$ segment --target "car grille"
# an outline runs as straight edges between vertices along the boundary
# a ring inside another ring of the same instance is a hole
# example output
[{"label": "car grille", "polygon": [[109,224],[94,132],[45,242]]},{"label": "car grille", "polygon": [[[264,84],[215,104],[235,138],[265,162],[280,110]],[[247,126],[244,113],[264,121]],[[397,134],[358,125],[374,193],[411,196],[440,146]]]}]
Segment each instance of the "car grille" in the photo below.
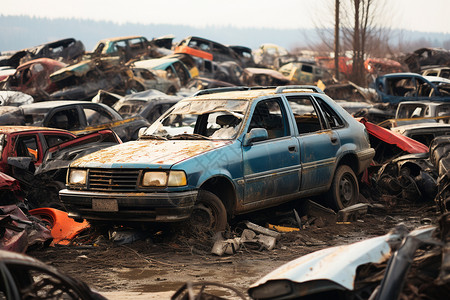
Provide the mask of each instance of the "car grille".
[{"label": "car grille", "polygon": [[140,172],[139,170],[129,170],[125,169],[111,170],[103,170],[90,169],[88,173],[89,190],[106,191],[136,191]]}]

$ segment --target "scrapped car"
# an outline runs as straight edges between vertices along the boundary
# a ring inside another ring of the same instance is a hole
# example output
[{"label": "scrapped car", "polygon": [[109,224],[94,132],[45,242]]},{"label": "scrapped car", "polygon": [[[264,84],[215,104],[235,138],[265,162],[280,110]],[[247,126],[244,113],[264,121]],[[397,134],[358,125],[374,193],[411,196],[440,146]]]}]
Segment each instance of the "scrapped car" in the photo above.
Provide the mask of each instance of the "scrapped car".
[{"label": "scrapped car", "polygon": [[87,154],[122,142],[115,133],[108,129],[101,130],[97,132],[77,137],[69,131],[58,129],[27,126],[0,126],[0,171],[12,176],[19,181],[31,207],[38,207],[59,204],[58,193],[64,186],[68,165],[75,159]]},{"label": "scrapped car", "polygon": [[13,157],[29,157],[36,168],[42,163],[43,156],[46,150],[54,145],[76,138],[75,134],[65,130],[49,128],[43,128],[27,126],[0,126],[0,171],[9,175],[12,175],[11,167],[8,163],[8,158]]},{"label": "scrapped car", "polygon": [[450,124],[436,123],[431,123],[423,123],[403,125],[402,126],[392,127],[391,130],[418,141],[428,146],[430,145],[432,140],[437,137],[445,135],[450,136]]},{"label": "scrapped car", "polygon": [[85,52],[85,48],[83,43],[79,40],[72,38],[67,38],[43,44],[30,48],[22,50],[26,52],[26,54],[20,61],[27,61],[32,59],[45,58],[49,58],[64,62],[65,63],[72,63],[79,59],[83,56]]},{"label": "scrapped car", "polygon": [[228,217],[273,206],[299,198],[328,193],[326,198],[329,204],[336,209],[347,207],[357,201],[359,193],[356,175],[364,171],[370,163],[376,151],[370,147],[366,128],[315,86],[289,86],[285,87],[235,87],[204,90],[177,103],[157,120],[143,133],[138,141],[129,142],[93,153],[71,163],[67,179],[67,189],[60,191],[60,198],[73,218],[85,218],[89,220],[174,222],[188,219],[215,230],[224,230]]},{"label": "scrapped car", "polygon": [[149,55],[150,46],[148,41],[145,37],[141,36],[129,36],[127,37],[119,37],[100,40],[94,48],[91,54],[93,58],[94,57],[116,56],[120,57],[123,62],[127,62],[132,59]]},{"label": "scrapped car", "polygon": [[230,47],[220,44],[220,43],[203,38],[194,36],[189,36],[178,43],[175,48],[175,53],[184,53],[201,58],[212,61],[217,61],[221,62],[230,61],[234,61],[241,64],[241,60],[237,53],[234,52]]},{"label": "scrapped car", "polygon": [[425,101],[429,100],[436,101],[450,101],[450,94],[444,87],[443,89],[428,80],[421,75],[414,73],[393,73],[378,77],[375,81],[375,88],[380,102],[387,102],[393,104],[397,104],[404,101]]},{"label": "scrapped car", "polygon": [[378,124],[383,127],[394,127],[406,125],[410,124],[429,123],[449,123],[450,117],[450,103],[446,102],[422,101],[406,101],[398,104],[395,115],[395,119],[388,119]]},{"label": "scrapped car", "polygon": [[151,89],[155,89],[160,91],[166,94],[173,95],[179,90],[179,86],[171,80],[157,74],[155,70],[148,69],[144,68],[136,68],[132,68],[132,69],[136,82],[141,85],[141,91],[143,91]]},{"label": "scrapped car", "polygon": [[6,90],[19,91],[31,95],[37,100],[42,100],[46,98],[48,94],[53,92],[58,88],[50,79],[50,75],[60,69],[66,66],[64,63],[47,58],[40,58],[38,59],[29,61],[19,66],[14,74],[6,78],[1,84],[1,89]]},{"label": "scrapped car", "polygon": [[150,124],[141,117],[136,117],[123,119],[120,114],[110,107],[104,104],[82,101],[70,101],[49,101],[24,105],[21,106],[24,114],[26,125],[35,126],[41,126],[68,130],[78,135],[95,131],[102,129],[109,128],[115,131],[122,141],[137,139],[140,128],[148,126]]},{"label": "scrapped car", "polygon": [[151,124],[172,106],[182,99],[182,97],[169,95],[163,93],[157,90],[147,90],[142,92],[137,93],[126,96],[114,104],[113,108],[121,114],[125,118],[131,117],[139,115],[146,119]]},{"label": "scrapped car", "polygon": [[439,222],[439,227],[429,226],[420,227],[410,232],[403,224],[398,226],[385,235],[363,240],[352,244],[323,249],[298,258],[281,266],[268,274],[249,287],[248,292],[251,299],[284,299],[370,299],[442,299],[442,295],[448,294],[449,284],[448,278],[449,273],[447,260],[440,258],[445,257],[448,250],[449,226],[449,215],[445,214]]},{"label": "scrapped car", "polygon": [[191,77],[191,73],[187,67],[179,58],[175,57],[163,57],[163,58],[144,60],[138,61],[134,63],[134,68],[142,68],[157,71],[157,75],[158,75],[171,81],[177,88],[177,91],[181,87],[187,84]]},{"label": "scrapped car", "polygon": [[323,68],[317,65],[308,63],[300,62],[292,62],[282,65],[278,71],[291,81],[291,82],[301,84],[312,84],[316,82],[320,79],[323,79],[327,74]]},{"label": "scrapped car", "polygon": [[123,94],[130,93],[137,90],[139,91],[145,89],[142,85],[138,83],[130,67],[124,64],[120,61],[116,59],[108,57],[84,60],[61,69],[51,74],[50,79],[56,87],[53,93],[49,94],[46,100],[89,100],[96,95],[99,90],[105,90]]},{"label": "scrapped car", "polygon": [[450,79],[450,67],[431,67],[422,71],[422,75],[425,76],[434,76],[443,78]]},{"label": "scrapped car", "polygon": [[3,279],[0,288],[0,294],[2,298],[7,299],[81,299],[90,300],[95,299],[102,300],[106,298],[89,288],[85,283],[63,274],[54,268],[43,263],[27,255],[0,250],[0,271]]}]

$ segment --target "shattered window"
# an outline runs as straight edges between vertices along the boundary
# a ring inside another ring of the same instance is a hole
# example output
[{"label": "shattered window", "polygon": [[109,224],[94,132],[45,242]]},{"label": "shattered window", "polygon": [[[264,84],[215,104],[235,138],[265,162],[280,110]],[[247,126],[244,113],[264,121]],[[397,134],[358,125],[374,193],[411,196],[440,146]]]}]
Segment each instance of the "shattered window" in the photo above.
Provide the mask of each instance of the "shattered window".
[{"label": "shattered window", "polygon": [[249,132],[254,128],[263,128],[267,130],[269,140],[270,139],[286,136],[289,134],[288,126],[286,126],[286,120],[285,113],[282,111],[279,98],[276,99],[265,100],[258,103],[255,108],[253,115],[251,119],[250,124],[248,131]]},{"label": "shattered window", "polygon": [[174,139],[182,138],[199,139],[230,139],[235,138],[240,129],[244,115],[248,105],[248,101],[240,100],[200,100],[198,101],[183,101],[176,104],[173,108],[166,116],[152,124],[144,134],[150,138],[159,137]]},{"label": "shattered window", "polygon": [[321,120],[312,101],[309,97],[295,96],[287,97],[292,110],[294,114],[295,120],[298,130],[299,134],[311,133],[322,130]]}]

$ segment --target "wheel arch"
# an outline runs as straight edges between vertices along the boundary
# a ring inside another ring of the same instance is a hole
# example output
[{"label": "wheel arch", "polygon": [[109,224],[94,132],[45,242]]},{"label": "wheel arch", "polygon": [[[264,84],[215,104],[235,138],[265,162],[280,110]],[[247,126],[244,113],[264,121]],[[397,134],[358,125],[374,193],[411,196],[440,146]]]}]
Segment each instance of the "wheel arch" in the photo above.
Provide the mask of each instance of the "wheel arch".
[{"label": "wheel arch", "polygon": [[346,165],[350,167],[356,175],[359,175],[359,165],[358,158],[356,154],[351,152],[347,152],[349,153],[342,154],[344,155],[341,157],[336,165],[336,171],[338,167],[342,165]]},{"label": "wheel arch", "polygon": [[232,217],[236,204],[236,190],[234,185],[230,179],[225,176],[218,175],[208,179],[200,185],[200,189],[208,191],[214,194],[221,200],[225,207],[227,211],[227,216]]}]

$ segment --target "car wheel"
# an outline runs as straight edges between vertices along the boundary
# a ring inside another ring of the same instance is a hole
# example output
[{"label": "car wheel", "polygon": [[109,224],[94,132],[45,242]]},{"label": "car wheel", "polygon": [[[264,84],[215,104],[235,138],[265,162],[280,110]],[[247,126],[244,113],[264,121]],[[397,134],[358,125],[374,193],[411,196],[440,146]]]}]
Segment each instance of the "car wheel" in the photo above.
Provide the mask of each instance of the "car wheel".
[{"label": "car wheel", "polygon": [[200,190],[198,195],[197,200],[192,213],[190,220],[190,224],[195,227],[200,227],[204,229],[216,232],[225,230],[227,225],[227,216],[226,209],[224,205],[220,199],[214,194],[208,191]]},{"label": "car wheel", "polygon": [[337,211],[338,210],[348,207],[356,203],[359,196],[359,188],[357,179],[353,171],[349,166],[345,165],[340,165],[337,169],[335,173],[331,187],[328,193],[328,199],[330,207]]}]

